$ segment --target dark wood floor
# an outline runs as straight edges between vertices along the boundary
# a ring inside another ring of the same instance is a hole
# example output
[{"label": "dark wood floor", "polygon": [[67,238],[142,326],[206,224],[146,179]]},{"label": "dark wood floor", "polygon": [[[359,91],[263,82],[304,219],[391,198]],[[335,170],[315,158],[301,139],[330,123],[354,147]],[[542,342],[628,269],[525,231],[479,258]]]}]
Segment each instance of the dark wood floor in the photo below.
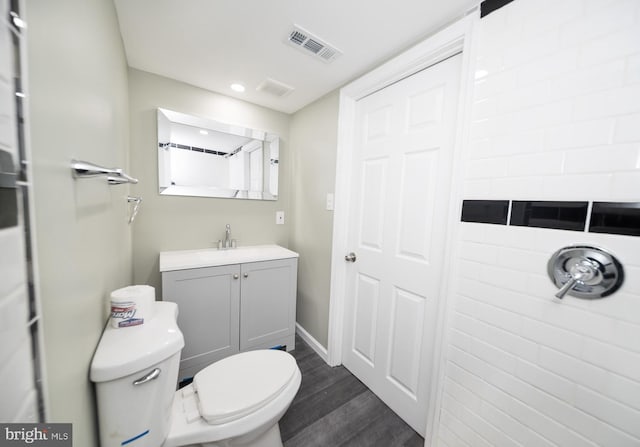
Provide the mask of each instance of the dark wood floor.
[{"label": "dark wood floor", "polygon": [[425,441],[344,367],[329,367],[300,337],[296,336],[296,349],[292,352],[302,373],[302,385],[291,406],[279,423],[284,447],[331,447],[350,446],[373,447],[422,447]]}]

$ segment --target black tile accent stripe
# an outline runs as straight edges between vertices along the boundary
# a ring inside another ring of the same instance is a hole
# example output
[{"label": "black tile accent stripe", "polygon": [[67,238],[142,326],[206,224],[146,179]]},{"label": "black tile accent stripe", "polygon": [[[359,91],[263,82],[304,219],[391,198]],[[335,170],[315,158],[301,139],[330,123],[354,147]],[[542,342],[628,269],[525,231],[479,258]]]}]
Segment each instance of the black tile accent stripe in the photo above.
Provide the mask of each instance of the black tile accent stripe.
[{"label": "black tile accent stripe", "polygon": [[580,231],[584,231],[587,217],[588,202],[565,202],[543,201],[512,201],[512,208],[510,225],[569,230]]},{"label": "black tile accent stripe", "polygon": [[508,212],[509,200],[463,200],[461,220],[464,222],[471,222],[497,224],[506,225]]},{"label": "black tile accent stripe", "polygon": [[513,1],[514,0],[486,0],[481,3],[480,8],[480,12],[481,12],[480,16],[481,18],[499,9],[504,6]]},{"label": "black tile accent stripe", "polygon": [[[587,219],[589,201],[525,201],[493,200],[463,200],[461,222],[469,222],[508,225],[580,231],[588,231],[585,227]],[[593,202],[588,232],[597,233],[636,236],[640,236],[640,202]],[[511,215],[507,224],[507,216],[510,202],[511,204]]]},{"label": "black tile accent stripe", "polygon": [[636,236],[640,236],[640,203],[601,202],[594,202],[592,210],[589,232],[615,234]]},{"label": "black tile accent stripe", "polygon": [[209,149],[186,145],[173,143],[159,143],[159,148],[165,149],[171,147],[186,150],[214,155],[222,156],[224,157],[235,154],[241,150],[241,148],[236,149],[230,154],[226,152],[213,150]]}]

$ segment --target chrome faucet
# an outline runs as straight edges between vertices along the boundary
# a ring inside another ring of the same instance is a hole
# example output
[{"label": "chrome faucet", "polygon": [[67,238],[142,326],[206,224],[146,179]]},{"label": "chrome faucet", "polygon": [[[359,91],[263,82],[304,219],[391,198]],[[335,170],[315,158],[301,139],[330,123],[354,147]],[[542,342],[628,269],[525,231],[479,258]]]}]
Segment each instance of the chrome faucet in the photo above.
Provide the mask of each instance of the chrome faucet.
[{"label": "chrome faucet", "polygon": [[231,229],[230,224],[226,224],[225,235],[224,244],[224,248],[231,248],[232,241],[231,240]]},{"label": "chrome faucet", "polygon": [[217,243],[219,251],[220,250],[234,248],[236,248],[236,240],[231,238],[231,229],[230,224],[226,224],[225,231],[225,238],[223,239],[219,239]]}]

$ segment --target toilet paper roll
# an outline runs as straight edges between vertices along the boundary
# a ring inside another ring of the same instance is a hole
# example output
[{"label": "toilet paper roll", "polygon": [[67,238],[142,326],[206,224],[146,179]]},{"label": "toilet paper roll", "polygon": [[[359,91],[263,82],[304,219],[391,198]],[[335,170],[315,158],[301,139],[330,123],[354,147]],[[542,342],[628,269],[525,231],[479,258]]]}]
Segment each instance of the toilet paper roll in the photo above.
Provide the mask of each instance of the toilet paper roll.
[{"label": "toilet paper roll", "polygon": [[111,323],[113,327],[118,328],[133,326],[143,324],[146,320],[147,322],[153,317],[155,297],[155,289],[147,285],[135,285],[118,289],[112,292],[110,297],[111,307]]}]

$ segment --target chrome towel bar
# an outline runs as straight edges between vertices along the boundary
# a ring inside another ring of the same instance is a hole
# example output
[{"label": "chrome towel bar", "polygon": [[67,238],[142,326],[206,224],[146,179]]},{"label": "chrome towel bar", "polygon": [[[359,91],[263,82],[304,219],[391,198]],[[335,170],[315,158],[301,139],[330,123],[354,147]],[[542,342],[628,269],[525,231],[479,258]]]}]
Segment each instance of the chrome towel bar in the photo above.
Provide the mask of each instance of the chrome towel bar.
[{"label": "chrome towel bar", "polygon": [[138,179],[132,177],[127,174],[120,168],[107,168],[88,162],[75,159],[71,161],[72,176],[77,179],[102,176],[106,176],[109,184],[113,185],[127,183],[132,183],[134,184],[138,183]]}]

